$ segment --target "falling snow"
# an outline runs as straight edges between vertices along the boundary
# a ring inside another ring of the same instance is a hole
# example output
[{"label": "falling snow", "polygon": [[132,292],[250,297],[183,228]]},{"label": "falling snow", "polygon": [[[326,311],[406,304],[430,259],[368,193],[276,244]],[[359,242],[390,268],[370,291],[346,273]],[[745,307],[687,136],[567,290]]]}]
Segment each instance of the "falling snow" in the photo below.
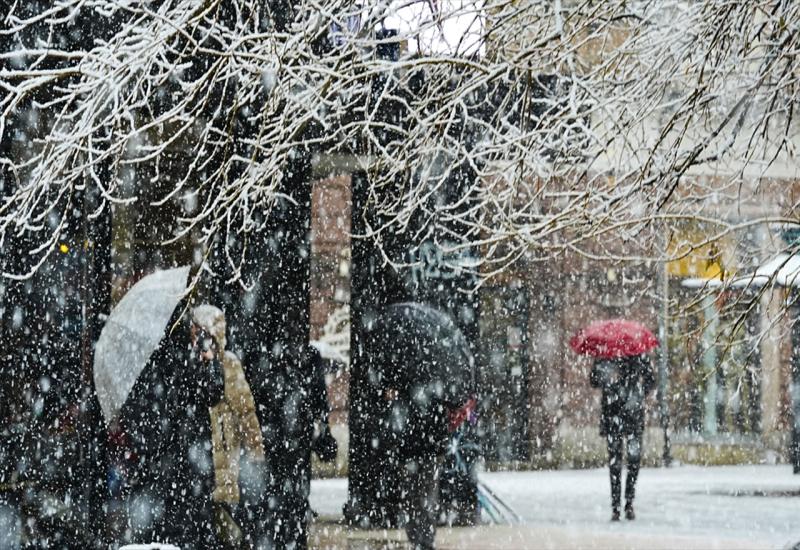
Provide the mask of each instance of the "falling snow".
[{"label": "falling snow", "polygon": [[415,548],[800,548],[795,508],[800,492],[800,202],[798,99],[800,4],[783,0],[719,2],[713,0],[508,2],[500,0],[321,1],[35,0],[8,2],[0,22],[0,548],[267,549],[393,547]]}]

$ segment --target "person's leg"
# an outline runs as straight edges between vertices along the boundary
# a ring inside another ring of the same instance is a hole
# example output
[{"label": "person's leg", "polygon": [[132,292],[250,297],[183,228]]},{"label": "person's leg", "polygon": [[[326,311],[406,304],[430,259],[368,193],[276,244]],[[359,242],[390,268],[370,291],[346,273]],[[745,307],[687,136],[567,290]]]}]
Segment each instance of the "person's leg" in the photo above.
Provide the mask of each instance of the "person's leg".
[{"label": "person's leg", "polygon": [[387,449],[387,453],[383,458],[383,473],[380,480],[376,485],[381,490],[381,506],[377,509],[381,512],[375,524],[390,528],[402,527],[406,522],[406,508],[403,504],[408,483],[406,480],[405,461],[398,457],[396,449]]},{"label": "person's leg", "polygon": [[310,450],[306,448],[295,448],[267,458],[266,469],[267,488],[264,495],[264,501],[259,512],[262,517],[257,517],[255,529],[257,542],[255,547],[261,550],[272,550],[281,549],[304,550],[307,546],[307,524],[308,498],[310,491],[310,478],[306,473],[310,467]]},{"label": "person's leg", "polygon": [[303,480],[292,480],[286,479],[282,485],[286,491],[276,499],[276,505],[272,513],[271,535],[273,538],[274,548],[283,548],[295,550],[305,550],[307,546],[307,497],[308,493],[305,489]]},{"label": "person's leg", "polygon": [[625,436],[627,445],[627,458],[628,464],[626,480],[625,493],[626,504],[625,509],[627,519],[635,519],[635,515],[633,509],[633,502],[635,495],[635,487],[639,471],[641,461],[642,441],[642,434],[628,434]]},{"label": "person's leg", "polygon": [[621,497],[621,481],[623,453],[622,446],[622,434],[607,434],[607,441],[608,454],[611,488],[612,516],[612,520],[619,520]]},{"label": "person's leg", "polygon": [[437,475],[437,458],[432,456],[407,461],[403,472],[404,482],[403,501],[407,516],[407,521],[405,528],[409,541],[414,550],[433,550],[435,537],[435,514],[437,487],[436,481]]}]

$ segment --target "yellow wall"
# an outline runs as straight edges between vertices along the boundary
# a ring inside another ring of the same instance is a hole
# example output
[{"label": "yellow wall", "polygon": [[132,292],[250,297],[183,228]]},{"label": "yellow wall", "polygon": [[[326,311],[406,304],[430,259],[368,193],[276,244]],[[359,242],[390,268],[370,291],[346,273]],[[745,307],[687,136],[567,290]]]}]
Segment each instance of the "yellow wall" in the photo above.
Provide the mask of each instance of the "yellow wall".
[{"label": "yellow wall", "polygon": [[670,276],[684,278],[691,278],[721,279],[729,277],[736,271],[734,254],[735,244],[728,239],[721,239],[706,244],[707,237],[694,231],[678,232],[671,238],[668,250],[669,256],[674,259],[667,263],[667,272]]}]

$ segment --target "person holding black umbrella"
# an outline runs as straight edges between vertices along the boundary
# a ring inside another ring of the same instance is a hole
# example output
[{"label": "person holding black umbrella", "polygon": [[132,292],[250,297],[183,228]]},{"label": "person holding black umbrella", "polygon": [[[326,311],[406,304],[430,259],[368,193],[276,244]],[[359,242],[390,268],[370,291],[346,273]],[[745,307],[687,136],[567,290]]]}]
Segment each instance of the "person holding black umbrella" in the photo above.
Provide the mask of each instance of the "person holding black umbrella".
[{"label": "person holding black umbrella", "polygon": [[633,504],[641,458],[646,396],[655,386],[655,378],[649,358],[645,354],[658,345],[658,341],[647,328],[635,322],[622,320],[613,320],[594,323],[577,334],[569,343],[574,350],[594,357],[594,362],[590,375],[590,385],[602,389],[600,427],[600,433],[605,437],[607,444],[611,487],[612,521],[620,521],[623,456],[623,450],[627,451],[627,474],[625,486],[625,517],[629,520],[636,519]]},{"label": "person holding black umbrella", "polygon": [[376,436],[384,450],[386,490],[394,493],[400,513],[399,523],[403,524],[411,546],[416,550],[430,550],[434,548],[436,521],[435,514],[438,502],[437,479],[448,440],[451,414],[470,400],[474,377],[474,361],[466,339],[451,318],[443,312],[425,304],[406,302],[387,306],[370,325],[368,348],[375,360],[371,368],[370,381],[381,401],[381,428]]}]

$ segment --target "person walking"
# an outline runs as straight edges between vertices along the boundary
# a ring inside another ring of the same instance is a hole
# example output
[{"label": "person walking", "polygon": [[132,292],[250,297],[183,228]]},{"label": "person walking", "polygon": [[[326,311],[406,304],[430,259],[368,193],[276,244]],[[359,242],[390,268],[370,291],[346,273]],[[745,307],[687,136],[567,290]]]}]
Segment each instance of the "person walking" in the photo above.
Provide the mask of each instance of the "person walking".
[{"label": "person walking", "polygon": [[600,433],[606,438],[610,473],[612,512],[612,521],[619,521],[620,517],[622,471],[623,465],[623,450],[627,451],[627,474],[625,482],[625,517],[629,520],[635,520],[634,506],[635,488],[641,461],[642,443],[645,413],[645,398],[655,385],[655,379],[649,358],[643,354],[625,357],[613,358],[596,358],[590,376],[590,383],[593,387],[602,389],[600,427]]},{"label": "person walking", "polygon": [[214,356],[221,364],[224,383],[223,398],[209,409],[215,485],[212,495],[215,531],[220,545],[226,548],[236,548],[248,542],[252,545],[255,536],[252,516],[265,491],[264,466],[265,457],[261,431],[256,414],[254,400],[239,359],[233,352],[226,350],[226,320],[223,312],[215,306],[204,304],[192,309],[192,322],[198,332],[210,337]]},{"label": "person walking", "polygon": [[436,522],[436,511],[438,504],[438,478],[441,468],[441,458],[447,438],[447,407],[423,387],[417,386],[412,388],[389,386],[384,391],[383,396],[386,406],[385,431],[390,442],[388,451],[392,482],[395,486],[397,502],[402,515],[401,522],[404,526],[409,542],[414,550],[433,550],[434,546]]},{"label": "person walking", "polygon": [[220,401],[224,394],[224,382],[221,363],[213,339],[199,326],[193,322],[190,324],[191,352],[189,361],[183,365],[176,365],[172,413],[174,419],[171,436],[172,446],[172,463],[173,480],[166,499],[164,530],[170,540],[184,548],[213,548],[216,543],[213,525],[213,512],[212,497],[215,479],[212,452],[212,436],[209,409]]},{"label": "person walking", "polygon": [[434,548],[438,502],[438,482],[442,461],[450,435],[450,421],[463,416],[455,413],[468,401],[474,378],[474,361],[466,338],[449,315],[429,305],[416,302],[402,302],[387,306],[371,324],[366,341],[366,348],[372,363],[369,380],[375,400],[375,414],[380,420],[372,435],[377,458],[383,468],[374,487],[378,502],[389,508],[389,520],[404,526],[411,547],[417,550],[430,550]]},{"label": "person walking", "polygon": [[209,348],[211,343],[198,328],[182,315],[183,308],[179,306],[170,320],[166,334],[144,368],[120,413],[120,420],[127,434],[130,453],[136,457],[135,463],[130,465],[129,477],[130,491],[125,499],[130,533],[122,542],[141,543],[159,542],[176,544],[188,549],[214,548],[213,512],[211,499],[214,483],[209,407],[219,402],[223,395],[223,377],[220,363]]},{"label": "person walking", "polygon": [[309,385],[312,371],[312,360],[306,348],[301,353],[272,365],[266,379],[269,385],[269,399],[259,403],[265,448],[279,450],[266,456],[266,493],[261,506],[261,529],[257,543],[258,548],[274,549],[291,548],[295,550],[305,550],[308,546],[308,498],[310,491],[311,450],[313,438],[313,422],[311,414]]},{"label": "person walking", "polygon": [[338,443],[331,433],[329,420],[330,406],[328,399],[327,385],[325,380],[326,368],[326,360],[322,358],[319,350],[315,346],[309,345],[309,354],[312,372],[310,374],[311,378],[308,383],[308,413],[313,424],[314,434],[311,448],[322,462],[335,462],[338,450]]}]

